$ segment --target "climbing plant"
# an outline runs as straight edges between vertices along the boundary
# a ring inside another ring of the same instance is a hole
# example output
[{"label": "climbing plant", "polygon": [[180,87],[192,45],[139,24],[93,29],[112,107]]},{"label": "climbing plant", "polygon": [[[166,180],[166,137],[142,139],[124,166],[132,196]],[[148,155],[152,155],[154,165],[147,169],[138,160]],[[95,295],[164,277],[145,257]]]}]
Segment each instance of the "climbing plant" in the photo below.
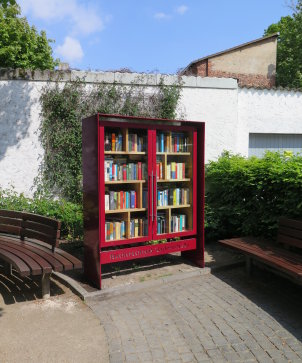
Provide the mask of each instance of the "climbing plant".
[{"label": "climbing plant", "polygon": [[155,117],[175,119],[177,115],[177,108],[181,93],[181,82],[168,86],[162,81],[152,92],[148,87],[133,85],[111,84],[105,83],[89,85],[81,80],[68,82],[63,86],[59,83],[46,86],[41,93],[42,119],[40,130],[40,137],[44,152],[44,157],[39,176],[36,180],[38,187],[38,192],[45,192],[78,203],[82,200],[81,147],[81,119],[96,113],[120,114],[132,116]]}]

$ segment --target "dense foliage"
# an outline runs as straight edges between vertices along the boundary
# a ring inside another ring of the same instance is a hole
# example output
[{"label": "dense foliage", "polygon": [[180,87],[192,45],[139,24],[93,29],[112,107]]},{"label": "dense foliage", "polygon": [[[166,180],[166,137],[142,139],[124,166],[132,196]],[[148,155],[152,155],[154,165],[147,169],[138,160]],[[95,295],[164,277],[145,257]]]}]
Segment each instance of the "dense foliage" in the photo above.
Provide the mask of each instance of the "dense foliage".
[{"label": "dense foliage", "polygon": [[265,157],[261,159],[254,157],[248,159],[237,155],[226,153],[215,162],[210,162],[206,168],[206,228],[207,240],[212,239],[245,235],[261,235],[270,237],[276,234],[278,218],[283,215],[302,218],[302,156],[292,156],[288,157],[275,153],[267,153]]},{"label": "dense foliage", "polygon": [[299,0],[294,8],[293,16],[282,17],[278,23],[272,24],[265,30],[265,35],[269,35],[277,32],[281,33],[278,39],[277,56],[277,66],[276,79],[277,85],[285,87],[293,87],[298,88],[302,87],[302,0]]},{"label": "dense foliage", "polygon": [[42,111],[41,140],[45,153],[41,173],[40,186],[55,195],[81,204],[82,197],[81,150],[82,146],[81,139],[81,119],[99,112],[110,114],[118,114],[136,116],[157,117],[175,119],[176,115],[176,109],[181,92],[181,88],[179,84],[168,86],[161,83],[157,90],[152,93],[144,87],[140,87],[133,85],[129,86],[103,83],[89,86],[80,81],[66,83],[62,88],[58,83],[55,87],[47,86],[42,93],[41,98]]},{"label": "dense foliage", "polygon": [[25,17],[20,17],[21,13],[19,5],[13,0],[0,0],[0,68],[42,69],[53,69],[57,63],[52,56],[52,49],[50,45],[51,40],[48,39],[44,31],[38,33],[35,27],[29,25]]},{"label": "dense foliage", "polygon": [[3,190],[0,189],[0,209],[4,209],[20,211],[26,211],[54,218],[62,222],[61,231],[61,238],[72,240],[75,239],[82,238],[83,234],[82,209],[81,205],[74,204],[63,200],[58,201],[45,197],[38,197],[34,199],[28,198],[21,194],[16,193],[15,191]]}]

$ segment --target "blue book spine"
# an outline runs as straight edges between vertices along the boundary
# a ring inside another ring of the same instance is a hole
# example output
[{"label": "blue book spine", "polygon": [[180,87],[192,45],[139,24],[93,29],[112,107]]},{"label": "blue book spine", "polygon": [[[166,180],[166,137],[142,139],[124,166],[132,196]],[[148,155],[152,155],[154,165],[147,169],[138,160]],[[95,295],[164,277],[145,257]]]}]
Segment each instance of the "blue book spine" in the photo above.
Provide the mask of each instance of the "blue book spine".
[{"label": "blue book spine", "polygon": [[122,151],[122,134],[120,134],[119,137],[119,151]]},{"label": "blue book spine", "polygon": [[109,168],[109,180],[112,181],[112,167],[113,163],[114,162],[110,161]]},{"label": "blue book spine", "polygon": [[131,201],[130,208],[135,208],[135,191],[131,191],[130,193],[131,197]]},{"label": "blue book spine", "polygon": [[126,208],[129,209],[129,192],[126,192]]},{"label": "blue book spine", "polygon": [[161,137],[161,150],[159,151],[164,152],[164,135],[162,132]]}]

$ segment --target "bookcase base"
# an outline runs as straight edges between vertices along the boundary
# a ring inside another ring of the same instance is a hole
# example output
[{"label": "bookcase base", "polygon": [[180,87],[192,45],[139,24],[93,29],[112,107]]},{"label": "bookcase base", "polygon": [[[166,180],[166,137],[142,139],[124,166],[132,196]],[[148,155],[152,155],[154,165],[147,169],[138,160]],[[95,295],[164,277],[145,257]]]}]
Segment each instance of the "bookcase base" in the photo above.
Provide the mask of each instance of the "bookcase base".
[{"label": "bookcase base", "polygon": [[100,253],[100,257],[101,265],[104,264],[119,262],[143,258],[162,255],[176,252],[183,251],[196,250],[196,241],[195,237],[190,239],[187,239],[171,242],[155,244],[156,245],[147,245],[136,247],[125,248],[116,250],[103,251]]}]

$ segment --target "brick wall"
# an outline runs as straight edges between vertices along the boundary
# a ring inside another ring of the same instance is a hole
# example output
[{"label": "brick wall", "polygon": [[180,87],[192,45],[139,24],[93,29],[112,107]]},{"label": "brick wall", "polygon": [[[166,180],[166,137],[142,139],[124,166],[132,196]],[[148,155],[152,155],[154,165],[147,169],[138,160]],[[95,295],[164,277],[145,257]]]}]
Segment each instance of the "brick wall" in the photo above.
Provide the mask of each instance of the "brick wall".
[{"label": "brick wall", "polygon": [[239,86],[257,87],[270,88],[275,86],[275,74],[268,77],[263,75],[257,74],[247,74],[231,72],[226,72],[212,69],[212,63],[210,59],[206,59],[202,61],[194,64],[185,72],[185,75],[191,75],[203,77],[231,78],[237,79]]}]

